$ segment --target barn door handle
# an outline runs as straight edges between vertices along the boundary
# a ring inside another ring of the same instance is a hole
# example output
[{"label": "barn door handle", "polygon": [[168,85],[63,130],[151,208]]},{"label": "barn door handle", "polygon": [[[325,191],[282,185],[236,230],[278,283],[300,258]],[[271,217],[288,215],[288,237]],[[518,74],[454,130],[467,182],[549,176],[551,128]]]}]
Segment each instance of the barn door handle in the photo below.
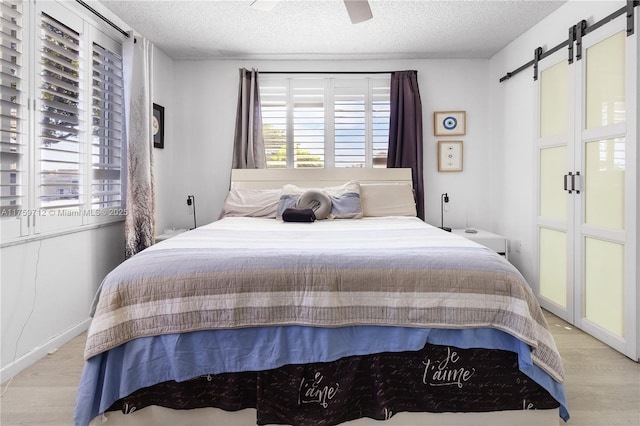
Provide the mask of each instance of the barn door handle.
[{"label": "barn door handle", "polygon": [[[572,193],[573,185],[573,174],[572,172],[568,172],[568,174],[564,175],[564,190],[567,191],[569,192],[567,193]],[[569,187],[569,181],[571,178],[571,187]]]},{"label": "barn door handle", "polygon": [[580,194],[581,186],[581,179],[580,172],[576,172],[572,177],[572,189],[577,193],[575,194]]}]

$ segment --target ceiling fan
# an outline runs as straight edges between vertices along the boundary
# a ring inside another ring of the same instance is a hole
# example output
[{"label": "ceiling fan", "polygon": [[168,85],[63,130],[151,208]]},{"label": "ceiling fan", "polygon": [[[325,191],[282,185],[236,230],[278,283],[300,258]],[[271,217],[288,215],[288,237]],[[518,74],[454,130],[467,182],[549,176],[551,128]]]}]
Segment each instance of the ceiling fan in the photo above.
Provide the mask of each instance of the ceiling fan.
[{"label": "ceiling fan", "polygon": [[[373,17],[368,0],[343,0],[351,21],[354,24],[362,22],[373,18]],[[281,0],[254,0],[249,6],[260,10],[270,10]]]}]

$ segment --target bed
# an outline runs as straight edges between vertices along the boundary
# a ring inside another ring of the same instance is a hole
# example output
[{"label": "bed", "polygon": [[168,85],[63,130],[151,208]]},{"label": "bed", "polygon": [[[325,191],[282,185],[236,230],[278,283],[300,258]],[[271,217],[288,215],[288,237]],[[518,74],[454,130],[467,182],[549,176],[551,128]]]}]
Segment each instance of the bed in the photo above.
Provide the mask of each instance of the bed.
[{"label": "bed", "polygon": [[[556,424],[569,418],[564,390],[562,361],[537,301],[519,272],[503,258],[485,247],[426,224],[415,217],[410,169],[377,169],[369,170],[235,170],[221,219],[155,245],[122,263],[104,279],[88,336],[83,373],[76,400],[75,425],[98,424],[220,424],[364,425],[381,419],[390,425],[435,424]],[[302,206],[298,204],[310,190],[330,195],[330,212],[311,223],[283,221],[285,208],[317,208],[324,198]]]}]

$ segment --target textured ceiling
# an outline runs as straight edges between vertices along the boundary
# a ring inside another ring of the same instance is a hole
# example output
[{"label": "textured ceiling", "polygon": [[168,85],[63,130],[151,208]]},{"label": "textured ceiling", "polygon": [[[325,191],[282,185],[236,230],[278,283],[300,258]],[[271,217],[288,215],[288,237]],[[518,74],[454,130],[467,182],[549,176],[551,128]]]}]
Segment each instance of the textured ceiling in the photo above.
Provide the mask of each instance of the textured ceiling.
[{"label": "textured ceiling", "polygon": [[100,0],[101,3],[175,60],[194,60],[244,58],[251,59],[348,59],[453,58],[489,58],[517,37],[562,5],[566,1],[528,0],[494,1],[484,0],[450,1],[422,0],[369,0],[374,19],[352,25],[342,0],[281,0],[269,11],[250,6],[253,0],[166,1],[134,0]]}]

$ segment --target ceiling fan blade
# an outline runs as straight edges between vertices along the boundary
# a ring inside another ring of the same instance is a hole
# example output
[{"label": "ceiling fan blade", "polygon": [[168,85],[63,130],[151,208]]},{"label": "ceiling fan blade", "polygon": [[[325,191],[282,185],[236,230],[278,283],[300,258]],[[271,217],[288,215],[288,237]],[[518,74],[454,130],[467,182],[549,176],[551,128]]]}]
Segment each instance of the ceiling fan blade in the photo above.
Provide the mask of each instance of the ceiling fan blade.
[{"label": "ceiling fan blade", "polygon": [[368,0],[343,0],[348,13],[352,23],[354,24],[362,22],[373,18],[373,16],[369,4]]},{"label": "ceiling fan blade", "polygon": [[253,9],[265,11],[271,11],[277,4],[281,0],[254,0],[250,5]]}]

